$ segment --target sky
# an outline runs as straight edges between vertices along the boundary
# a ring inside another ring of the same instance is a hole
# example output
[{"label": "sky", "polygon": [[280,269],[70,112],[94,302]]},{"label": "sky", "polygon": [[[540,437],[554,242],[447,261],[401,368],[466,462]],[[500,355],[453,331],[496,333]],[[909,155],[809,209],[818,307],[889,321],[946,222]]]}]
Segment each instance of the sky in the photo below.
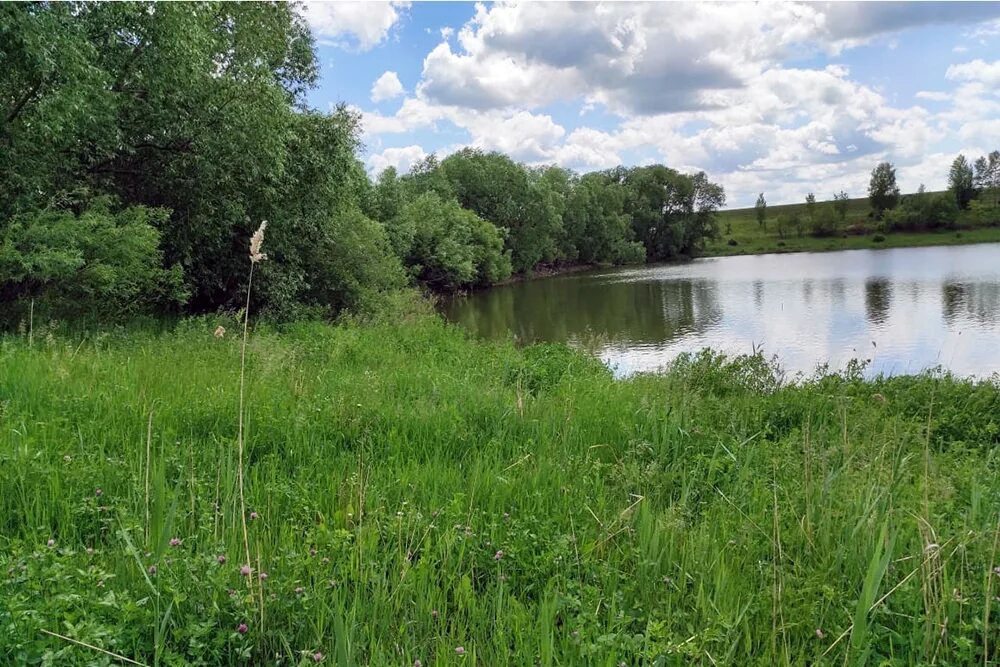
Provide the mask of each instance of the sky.
[{"label": "sky", "polygon": [[500,151],[530,165],[556,164],[582,173],[614,167],[661,163],[685,172],[703,171],[726,188],[728,207],[752,206],[761,191],[770,204],[799,202],[811,191],[822,201],[843,190],[852,196],[865,196],[870,172],[880,160],[893,162],[902,191],[944,189],[950,164],[959,152],[972,159],[1000,147],[1000,2],[734,3],[523,2],[519,3],[366,2],[307,2],[304,10],[317,42],[321,79],[308,101],[321,110],[344,103],[361,114],[365,163],[372,175],[391,165],[402,172],[430,153],[441,157],[467,146]]}]

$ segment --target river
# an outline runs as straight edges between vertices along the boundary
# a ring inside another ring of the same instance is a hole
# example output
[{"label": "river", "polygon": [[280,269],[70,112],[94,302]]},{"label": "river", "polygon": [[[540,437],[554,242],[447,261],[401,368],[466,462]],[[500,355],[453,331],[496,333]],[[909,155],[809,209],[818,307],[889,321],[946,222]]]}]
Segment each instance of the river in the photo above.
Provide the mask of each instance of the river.
[{"label": "river", "polygon": [[938,366],[964,376],[986,376],[1000,371],[1000,243],[974,245],[742,256],[700,259],[683,264],[642,266],[570,274],[510,284],[451,299],[442,305],[447,318],[484,337],[514,337],[518,342],[558,341],[588,349],[605,361],[619,376],[660,368],[678,354],[708,347],[731,354],[751,353],[758,348],[790,372],[812,373],[821,363],[840,369],[851,359],[869,360],[868,375],[913,373]]}]

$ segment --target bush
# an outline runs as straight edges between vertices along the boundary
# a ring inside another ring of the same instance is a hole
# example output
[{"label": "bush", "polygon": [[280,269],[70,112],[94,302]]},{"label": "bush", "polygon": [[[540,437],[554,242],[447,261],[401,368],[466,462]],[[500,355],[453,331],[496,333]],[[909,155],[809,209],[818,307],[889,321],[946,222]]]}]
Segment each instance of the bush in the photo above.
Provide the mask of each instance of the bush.
[{"label": "bush", "polygon": [[169,216],[168,210],[135,206],[112,214],[108,200],[100,200],[78,216],[68,211],[42,211],[17,217],[0,232],[0,304],[35,298],[51,316],[95,315],[99,318],[123,317],[160,308],[177,307],[186,301],[181,266],[163,269],[159,233],[154,225],[162,224]]},{"label": "bush", "polygon": [[872,242],[877,243],[881,243],[885,241],[885,236],[881,234],[875,234],[872,238]]},{"label": "bush", "polygon": [[912,231],[931,230],[944,228],[949,229],[953,228],[957,222],[959,211],[958,206],[953,196],[947,193],[932,195],[924,193],[920,193],[904,198],[902,206],[886,212],[883,221],[884,231]]},{"label": "bush", "polygon": [[811,221],[812,235],[818,237],[828,237],[836,235],[838,224],[838,216],[836,211],[830,206],[822,206],[818,211]]},{"label": "bush", "polygon": [[737,240],[732,238],[731,238],[727,240],[727,245],[732,246],[737,246],[738,244]]}]

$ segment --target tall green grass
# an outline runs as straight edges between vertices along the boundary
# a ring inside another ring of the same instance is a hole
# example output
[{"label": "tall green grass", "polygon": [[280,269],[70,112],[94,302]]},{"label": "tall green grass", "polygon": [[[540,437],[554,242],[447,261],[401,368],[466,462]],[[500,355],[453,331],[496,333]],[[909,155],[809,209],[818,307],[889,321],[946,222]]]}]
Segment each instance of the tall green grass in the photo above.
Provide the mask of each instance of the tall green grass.
[{"label": "tall green grass", "polygon": [[240,340],[211,334],[219,323],[237,332],[235,321],[191,320],[163,334],[126,329],[90,336],[44,331],[0,341],[0,664],[118,664],[96,648],[145,664],[188,664],[485,665],[627,665],[988,664],[997,658],[996,547],[1000,485],[997,469],[1000,396],[997,385],[932,375],[865,381],[854,371],[788,383],[759,356],[727,361],[710,354],[681,360],[666,374],[615,381],[598,362],[560,346],[515,347],[474,341],[432,317],[393,323],[295,326],[253,332],[246,358],[245,488],[254,575],[265,571],[263,606],[240,574],[243,546],[234,432],[239,402]]}]

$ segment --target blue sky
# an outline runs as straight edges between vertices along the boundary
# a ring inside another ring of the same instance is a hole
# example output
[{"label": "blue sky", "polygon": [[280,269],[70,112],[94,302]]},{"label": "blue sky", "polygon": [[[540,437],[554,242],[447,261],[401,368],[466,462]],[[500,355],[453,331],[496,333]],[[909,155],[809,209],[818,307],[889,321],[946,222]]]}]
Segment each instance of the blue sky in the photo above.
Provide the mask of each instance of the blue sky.
[{"label": "blue sky", "polygon": [[822,200],[842,189],[854,196],[864,195],[871,168],[881,160],[893,161],[903,190],[944,188],[950,161],[961,151],[971,158],[1000,147],[1000,3],[490,3],[309,3],[305,10],[318,44],[322,80],[309,101],[322,110],[343,101],[362,114],[366,165],[374,173],[390,165],[403,171],[430,152],[442,156],[466,146],[502,151],[528,164],[557,164],[583,172],[615,166],[660,162],[685,171],[703,170],[726,187],[729,206],[749,206],[762,190],[770,203],[801,201],[811,190]]}]

